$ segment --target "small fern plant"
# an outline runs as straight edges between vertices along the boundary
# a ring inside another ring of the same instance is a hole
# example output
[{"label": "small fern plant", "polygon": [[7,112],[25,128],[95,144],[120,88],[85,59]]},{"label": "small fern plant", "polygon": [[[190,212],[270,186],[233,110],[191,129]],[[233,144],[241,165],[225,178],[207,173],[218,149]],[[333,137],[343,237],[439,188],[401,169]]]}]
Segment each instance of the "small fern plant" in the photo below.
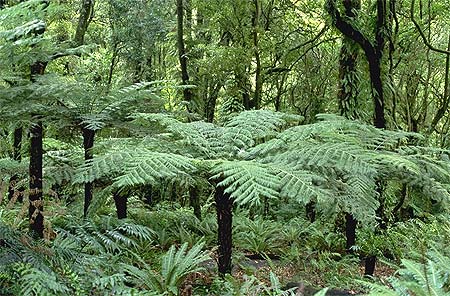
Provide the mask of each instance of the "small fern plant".
[{"label": "small fern plant", "polygon": [[449,287],[450,283],[449,279],[450,273],[449,267],[450,265],[450,257],[447,256],[436,250],[432,250],[423,258],[418,260],[402,259],[401,262],[403,267],[397,273],[398,275],[389,279],[389,283],[392,288],[382,285],[368,283],[364,283],[372,290],[369,296],[379,296],[384,295],[391,296],[410,296],[414,295],[435,296],[446,296],[450,295],[450,291]]},{"label": "small fern plant", "polygon": [[190,249],[188,251],[188,244],[185,243],[177,250],[173,244],[167,253],[162,256],[161,263],[161,267],[159,272],[155,272],[147,263],[141,261],[141,266],[137,267],[127,264],[122,265],[124,272],[128,274],[129,280],[137,286],[163,295],[179,295],[179,290],[187,276],[196,272],[202,271],[204,268],[200,265],[211,258],[209,256],[206,251],[202,251],[204,244],[205,243],[201,242],[196,244]]}]

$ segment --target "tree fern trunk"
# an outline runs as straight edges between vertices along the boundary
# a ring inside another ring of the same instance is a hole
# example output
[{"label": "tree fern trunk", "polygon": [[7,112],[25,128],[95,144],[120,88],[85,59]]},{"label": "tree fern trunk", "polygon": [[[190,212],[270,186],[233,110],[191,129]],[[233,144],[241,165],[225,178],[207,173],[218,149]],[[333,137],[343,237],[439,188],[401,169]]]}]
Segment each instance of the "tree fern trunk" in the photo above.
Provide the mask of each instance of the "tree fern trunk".
[{"label": "tree fern trunk", "polygon": [[200,220],[202,219],[201,212],[200,201],[199,196],[198,187],[194,186],[189,188],[189,192],[190,204],[192,207],[194,211],[194,215]]},{"label": "tree fern trunk", "polygon": [[[83,141],[84,153],[85,161],[89,161],[93,158],[92,151],[92,150],[94,143],[95,131],[89,129],[83,128]],[[86,219],[88,211],[88,210],[92,200],[93,192],[93,183],[91,182],[87,182],[84,186],[84,216]]]},{"label": "tree fern trunk", "polygon": [[233,202],[229,194],[224,192],[224,188],[217,185],[215,194],[215,198],[217,214],[218,232],[218,270],[219,274],[223,275],[227,273],[231,273],[232,267],[232,212]]},{"label": "tree fern trunk", "polygon": [[[42,116],[37,114],[32,114],[32,124],[30,128],[30,151],[29,174],[29,210],[30,230],[33,235],[34,236],[42,238],[44,229],[43,204],[43,184],[42,180],[43,176],[43,131]],[[44,74],[47,63],[39,61],[30,66],[31,74],[31,81],[35,83],[36,75],[42,75]]]},{"label": "tree fern trunk", "polygon": [[127,199],[129,199],[125,196],[122,196],[119,192],[119,190],[117,190],[113,192],[113,197],[116,209],[117,217],[119,219],[123,219],[127,218]]},{"label": "tree fern trunk", "polygon": [[356,231],[357,221],[353,216],[352,214],[348,213],[346,213],[346,247],[347,253],[353,254],[353,250],[352,248],[356,243]]},{"label": "tree fern trunk", "polygon": [[[376,211],[376,213],[379,219],[379,224],[375,231],[375,235],[381,235],[387,228],[388,218],[385,213],[385,197],[384,192],[386,183],[382,181],[377,181],[376,184],[377,188],[376,189],[379,196],[379,201],[380,205]],[[366,258],[365,266],[365,270],[364,274],[368,276],[373,276],[375,269],[377,259],[376,255],[371,255]]]},{"label": "tree fern trunk", "polygon": [[44,224],[43,210],[43,194],[42,190],[43,186],[42,180],[43,150],[42,140],[43,132],[43,127],[41,119],[39,116],[34,116],[33,124],[30,129],[30,158],[29,173],[30,177],[29,184],[29,212],[30,228],[32,235],[43,239]]},{"label": "tree fern trunk", "polygon": [[306,209],[305,207],[306,212],[306,216],[311,223],[315,222],[316,218],[316,203],[314,201],[310,201],[310,202],[306,204]]},{"label": "tree fern trunk", "polygon": [[146,205],[151,207],[154,202],[154,193],[153,186],[151,185],[145,185],[143,189],[143,196],[144,200],[143,200]]},{"label": "tree fern trunk", "polygon": [[[18,175],[14,174],[10,179],[9,185],[8,196],[9,200],[19,201],[21,204],[23,201],[23,188],[16,188],[17,183],[18,179]],[[22,158],[21,153],[22,141],[23,127],[19,127],[14,130],[13,153],[13,159],[19,162],[20,162]]]},{"label": "tree fern trunk", "polygon": [[377,258],[376,256],[370,256],[365,259],[365,268],[364,275],[367,276],[373,276],[375,269]]}]

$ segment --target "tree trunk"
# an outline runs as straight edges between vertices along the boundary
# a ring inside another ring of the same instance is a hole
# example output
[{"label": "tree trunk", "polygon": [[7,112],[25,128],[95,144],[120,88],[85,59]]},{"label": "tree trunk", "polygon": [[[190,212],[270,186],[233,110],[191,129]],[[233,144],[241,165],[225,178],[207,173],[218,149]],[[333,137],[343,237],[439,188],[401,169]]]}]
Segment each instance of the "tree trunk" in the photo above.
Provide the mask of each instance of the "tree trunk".
[{"label": "tree trunk", "polygon": [[233,202],[229,194],[224,192],[224,188],[219,186],[216,187],[215,198],[217,215],[218,231],[218,270],[219,274],[223,276],[227,273],[231,273],[232,267],[232,214]]},{"label": "tree trunk", "polygon": [[[8,194],[8,198],[10,201],[13,200],[13,202],[18,201],[21,203],[23,202],[23,192],[24,188],[16,188],[18,179],[18,176],[19,175],[15,174],[10,178]],[[21,162],[22,157],[21,153],[23,128],[19,127],[14,130],[13,151],[13,159],[19,162]]]},{"label": "tree trunk", "polygon": [[376,256],[370,256],[365,259],[365,268],[364,275],[367,276],[373,276],[375,269],[377,258]]},{"label": "tree trunk", "polygon": [[[184,16],[184,11],[183,0],[177,0],[177,40],[178,54],[181,70],[182,84],[186,86],[189,85],[189,76],[187,68],[187,58],[184,39],[184,20],[183,22]],[[192,94],[190,88],[184,88],[183,91],[184,100],[188,103],[187,108],[189,113],[192,109],[190,105],[192,98]]]},{"label": "tree trunk", "polygon": [[315,201],[311,201],[307,203],[306,206],[305,211],[306,209],[306,216],[311,223],[315,222],[316,220],[316,203]]},{"label": "tree trunk", "polygon": [[350,119],[357,119],[360,117],[358,108],[359,104],[357,99],[359,91],[358,89],[359,85],[359,80],[356,67],[357,65],[358,50],[356,49],[353,41],[346,37],[344,37],[342,43],[339,64],[339,83],[340,83],[338,91],[338,106],[340,115]]},{"label": "tree trunk", "polygon": [[74,39],[76,45],[79,46],[83,44],[85,35],[86,32],[89,24],[89,20],[92,14],[93,10],[93,1],[91,0],[81,0],[81,5],[79,18]]},{"label": "tree trunk", "polygon": [[119,193],[119,190],[117,190],[113,192],[113,197],[116,209],[117,217],[119,219],[123,219],[127,218],[127,202],[128,198]]},{"label": "tree trunk", "polygon": [[205,113],[206,121],[208,122],[212,122],[214,121],[214,117],[217,99],[219,94],[220,89],[223,85],[222,81],[217,83],[214,86],[210,88],[211,90],[209,96],[208,96],[205,108]]},{"label": "tree trunk", "polygon": [[346,213],[346,218],[345,216],[346,224],[346,249],[347,253],[351,254],[355,253],[354,252],[352,247],[355,246],[356,242],[356,231],[357,221],[353,216],[352,214],[348,213]]},{"label": "tree trunk", "polygon": [[44,224],[43,225],[44,218],[42,213],[43,211],[43,194],[42,190],[43,186],[42,180],[43,174],[42,175],[43,155],[43,127],[41,119],[39,116],[34,116],[32,125],[30,129],[30,158],[29,173],[30,177],[29,184],[29,211],[30,229],[33,236],[43,238]]},{"label": "tree trunk", "polygon": [[[338,104],[340,115],[348,119],[359,119],[358,100],[358,95],[359,81],[357,71],[357,66],[358,50],[356,47],[357,44],[350,38],[344,35],[340,52],[339,67],[339,77]],[[346,249],[348,253],[353,253],[352,247],[356,244],[356,230],[357,222],[351,213],[346,213],[345,220],[346,244]],[[361,7],[361,0],[342,0],[345,10],[345,16],[352,19],[356,18],[357,14]]]},{"label": "tree trunk", "polygon": [[[444,81],[444,90],[442,103],[433,119],[429,129],[428,132],[431,134],[435,129],[438,123],[448,110],[449,105],[450,101],[450,54],[446,54],[446,61]],[[450,51],[450,35],[449,33],[448,39],[448,43],[447,50]]]},{"label": "tree trunk", "polygon": [[347,17],[342,17],[335,0],[327,0],[326,7],[333,20],[333,22],[336,28],[347,37],[354,41],[363,49],[369,65],[369,71],[371,82],[373,102],[374,102],[374,126],[378,128],[385,128],[386,124],[384,110],[385,106],[384,97],[383,84],[381,76],[381,66],[383,53],[385,45],[385,35],[387,31],[387,21],[386,0],[377,0],[377,17],[375,31],[375,40],[371,41],[349,21]]},{"label": "tree trunk", "polygon": [[378,128],[386,128],[385,113],[384,115],[385,107],[384,96],[383,85],[381,77],[381,56],[367,56],[369,63],[369,69],[371,81],[372,89],[372,93],[374,104],[374,126]]},{"label": "tree trunk", "polygon": [[[347,37],[357,43],[363,50],[369,65],[369,69],[374,107],[374,126],[378,128],[386,128],[385,111],[385,106],[381,66],[384,49],[386,41],[386,35],[391,31],[389,26],[388,19],[387,3],[386,0],[376,0],[377,11],[375,29],[375,40],[369,40],[353,23],[349,21],[347,16],[343,18],[335,0],[326,0],[326,8],[331,17],[336,28]],[[375,266],[376,256],[367,258],[365,274],[373,274]],[[390,5],[388,9],[394,9],[396,5]],[[393,15],[396,11],[389,11]],[[352,0],[343,0],[348,3]],[[380,186],[378,189],[383,190]],[[348,5],[345,9],[348,10]],[[382,205],[380,208],[383,211]]]},{"label": "tree trunk", "polygon": [[[85,163],[93,158],[92,151],[92,150],[94,143],[95,132],[96,131],[85,128],[83,128],[83,141],[84,153]],[[87,216],[89,207],[91,203],[93,194],[93,183],[91,182],[87,182],[84,186],[84,209],[83,213],[85,219]]]},{"label": "tree trunk", "polygon": [[194,211],[194,214],[200,221],[202,218],[201,214],[200,199],[198,187],[194,186],[189,188],[189,194],[190,204]]},{"label": "tree trunk", "polygon": [[[42,116],[33,113],[32,118],[32,124],[30,128],[30,152],[29,175],[29,210],[30,230],[33,236],[43,238],[44,225],[43,209],[43,185],[42,181],[43,173],[43,131]],[[36,82],[36,75],[42,75],[44,74],[47,63],[38,61],[31,66],[31,81]]]},{"label": "tree trunk", "polygon": [[263,86],[261,61],[259,49],[258,47],[259,43],[259,27],[261,12],[261,4],[259,0],[253,0],[254,4],[255,12],[253,18],[253,37],[254,55],[256,64],[255,73],[255,90],[253,100],[253,105],[255,109],[260,109],[262,92],[262,86]]}]

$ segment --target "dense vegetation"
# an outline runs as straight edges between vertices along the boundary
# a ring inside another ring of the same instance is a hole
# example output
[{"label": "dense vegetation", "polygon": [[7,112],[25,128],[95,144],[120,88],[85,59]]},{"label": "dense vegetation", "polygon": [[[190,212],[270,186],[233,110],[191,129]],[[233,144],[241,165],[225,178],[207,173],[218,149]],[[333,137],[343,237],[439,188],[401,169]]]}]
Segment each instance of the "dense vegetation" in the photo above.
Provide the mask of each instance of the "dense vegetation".
[{"label": "dense vegetation", "polygon": [[59,0],[0,0],[0,295],[437,295],[450,295],[450,119],[450,2],[442,0],[321,0]]}]

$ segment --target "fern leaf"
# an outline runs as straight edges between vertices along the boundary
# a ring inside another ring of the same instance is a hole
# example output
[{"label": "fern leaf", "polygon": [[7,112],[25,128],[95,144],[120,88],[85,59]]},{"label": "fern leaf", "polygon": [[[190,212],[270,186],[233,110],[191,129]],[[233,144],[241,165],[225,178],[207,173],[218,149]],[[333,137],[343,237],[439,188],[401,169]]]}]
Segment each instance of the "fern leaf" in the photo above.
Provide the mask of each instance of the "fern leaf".
[{"label": "fern leaf", "polygon": [[236,161],[234,162],[224,162],[213,169],[211,174],[216,174],[211,178],[221,180],[218,185],[226,188],[225,192],[230,193],[231,197],[239,204],[245,204],[249,203],[255,205],[259,205],[264,198],[272,199],[278,197],[281,183],[279,177],[277,177],[274,170],[268,165],[262,164],[252,161]]}]

